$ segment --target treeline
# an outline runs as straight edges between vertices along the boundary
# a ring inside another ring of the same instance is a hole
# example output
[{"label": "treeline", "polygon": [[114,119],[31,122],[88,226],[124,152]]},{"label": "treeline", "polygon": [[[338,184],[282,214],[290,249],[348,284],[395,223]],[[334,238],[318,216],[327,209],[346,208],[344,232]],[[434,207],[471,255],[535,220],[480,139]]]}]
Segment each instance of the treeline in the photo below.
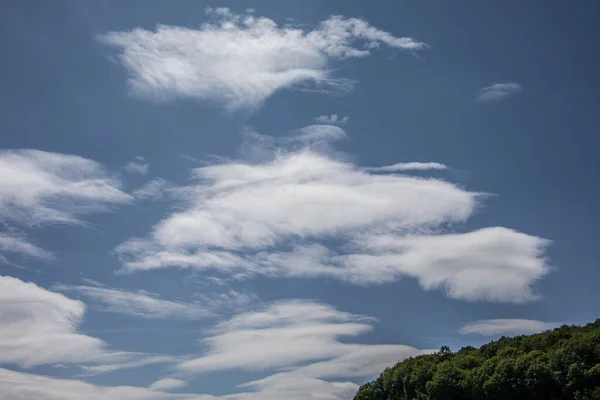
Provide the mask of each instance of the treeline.
[{"label": "treeline", "polygon": [[407,359],[385,370],[376,380],[361,387],[353,400],[489,400],[527,400],[531,399],[548,400],[600,400],[600,320],[582,327],[566,325],[543,333],[512,338],[503,337],[477,349],[471,346],[465,347],[454,353],[444,346],[438,353]]}]

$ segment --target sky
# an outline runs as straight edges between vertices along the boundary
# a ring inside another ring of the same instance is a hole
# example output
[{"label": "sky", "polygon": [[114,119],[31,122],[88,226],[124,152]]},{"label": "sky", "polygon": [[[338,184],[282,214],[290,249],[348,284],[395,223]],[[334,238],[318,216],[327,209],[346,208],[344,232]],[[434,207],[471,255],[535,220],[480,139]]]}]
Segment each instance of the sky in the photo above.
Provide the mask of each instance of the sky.
[{"label": "sky", "polygon": [[535,1],[525,3],[424,1],[315,1],[80,1],[45,2],[2,1],[0,12],[0,399],[193,399],[200,400],[351,399],[359,386],[403,358],[436,351],[442,346],[480,345],[500,337],[539,332],[564,324],[583,324],[596,319],[600,301],[597,244],[600,233],[599,147],[600,55],[597,50],[600,3]]}]

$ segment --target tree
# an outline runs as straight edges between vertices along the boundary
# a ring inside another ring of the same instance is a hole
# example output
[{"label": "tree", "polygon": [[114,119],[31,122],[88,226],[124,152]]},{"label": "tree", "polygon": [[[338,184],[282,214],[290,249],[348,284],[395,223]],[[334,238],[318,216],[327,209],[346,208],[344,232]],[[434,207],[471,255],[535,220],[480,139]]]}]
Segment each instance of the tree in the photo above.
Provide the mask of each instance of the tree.
[{"label": "tree", "polygon": [[600,320],[582,327],[565,326],[539,334],[512,338],[505,337],[477,348],[466,346],[454,354],[448,346],[442,346],[439,352],[407,359],[385,370],[377,380],[362,386],[354,400],[506,400],[600,400]]}]

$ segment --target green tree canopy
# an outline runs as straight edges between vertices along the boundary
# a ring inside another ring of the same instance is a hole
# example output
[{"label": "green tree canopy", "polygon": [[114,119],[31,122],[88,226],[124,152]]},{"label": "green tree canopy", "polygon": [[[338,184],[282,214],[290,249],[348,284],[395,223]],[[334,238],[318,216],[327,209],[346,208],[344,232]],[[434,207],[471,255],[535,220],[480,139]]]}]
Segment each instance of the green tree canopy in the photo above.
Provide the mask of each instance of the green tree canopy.
[{"label": "green tree canopy", "polygon": [[471,346],[465,347],[454,353],[445,345],[439,352],[407,359],[385,370],[378,379],[361,387],[353,400],[509,400],[600,400],[600,320],[582,327],[566,325],[556,329],[538,334],[509,338],[505,337],[482,346],[478,349]]}]

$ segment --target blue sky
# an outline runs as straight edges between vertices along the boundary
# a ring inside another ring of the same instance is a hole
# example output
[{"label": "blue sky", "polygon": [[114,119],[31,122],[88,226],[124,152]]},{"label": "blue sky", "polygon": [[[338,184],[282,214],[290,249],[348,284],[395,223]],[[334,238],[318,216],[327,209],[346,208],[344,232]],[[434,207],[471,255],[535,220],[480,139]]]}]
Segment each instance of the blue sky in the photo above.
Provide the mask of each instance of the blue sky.
[{"label": "blue sky", "polygon": [[563,323],[583,323],[597,318],[599,213],[598,117],[600,56],[596,50],[600,5],[593,2],[532,1],[525,4],[381,1],[377,7],[358,1],[165,2],[167,1],[5,1],[0,7],[0,295],[0,385],[7,399],[80,399],[112,397],[123,399],[350,399],[358,386],[401,358],[449,346],[478,345],[504,335],[538,332]]}]

